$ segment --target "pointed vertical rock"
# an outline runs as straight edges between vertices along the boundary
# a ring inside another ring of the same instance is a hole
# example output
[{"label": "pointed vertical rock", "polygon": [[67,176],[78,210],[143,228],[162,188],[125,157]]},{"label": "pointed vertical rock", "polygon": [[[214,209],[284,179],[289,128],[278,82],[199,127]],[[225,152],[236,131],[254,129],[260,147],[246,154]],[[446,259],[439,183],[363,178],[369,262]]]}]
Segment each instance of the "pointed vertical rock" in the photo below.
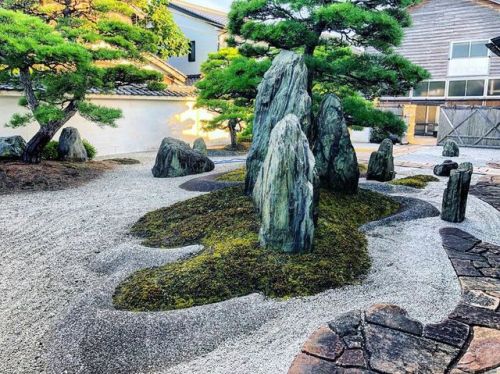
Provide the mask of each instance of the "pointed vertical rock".
[{"label": "pointed vertical rock", "polygon": [[316,178],[314,157],[310,149],[308,140],[301,129],[299,119],[294,115],[289,114],[274,127],[271,134],[268,151],[262,167],[259,172],[253,192],[253,197],[261,219],[260,240],[262,245],[288,252],[305,252],[312,249],[314,230],[314,183]]},{"label": "pointed vertical rock", "polygon": [[344,117],[340,100],[333,93],[325,96],[321,104],[316,126],[316,140],[313,149],[316,162],[316,169],[322,186],[335,191],[347,193],[356,193],[358,189],[359,173],[358,164],[356,154],[351,142],[349,132]]},{"label": "pointed vertical rock", "polygon": [[308,72],[303,57],[293,52],[283,50],[274,60],[272,66],[266,73],[259,87],[255,105],[255,115],[253,127],[253,141],[247,159],[247,173],[245,187],[246,193],[250,195],[253,190],[257,177],[268,150],[268,145],[271,132],[277,123],[283,119],[287,114],[295,114],[299,120],[302,129],[307,135],[310,130],[311,99],[307,92],[307,82]]},{"label": "pointed vertical rock", "polygon": [[376,180],[381,182],[385,182],[394,179],[395,175],[394,167],[393,150],[393,145],[391,139],[386,139],[382,141],[382,142],[377,152],[373,152],[370,157],[367,174],[367,180]]}]

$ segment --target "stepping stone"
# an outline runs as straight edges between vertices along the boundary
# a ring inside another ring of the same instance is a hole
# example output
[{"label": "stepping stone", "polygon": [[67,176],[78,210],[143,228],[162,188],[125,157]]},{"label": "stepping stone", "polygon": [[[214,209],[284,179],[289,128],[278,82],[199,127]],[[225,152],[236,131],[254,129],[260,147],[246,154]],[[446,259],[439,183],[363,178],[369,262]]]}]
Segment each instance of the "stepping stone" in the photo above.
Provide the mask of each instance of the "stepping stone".
[{"label": "stepping stone", "polygon": [[490,295],[482,291],[476,290],[471,290],[464,293],[463,298],[464,303],[474,306],[493,310],[497,309],[500,303],[499,298]]},{"label": "stepping stone", "polygon": [[337,373],[337,366],[333,363],[328,361],[322,360],[316,357],[308,355],[304,353],[300,353],[294,360],[287,374],[326,374]]},{"label": "stepping stone", "polygon": [[464,291],[471,290],[500,291],[500,280],[491,278],[481,277],[459,277],[462,287]]},{"label": "stepping stone", "polygon": [[469,326],[463,323],[453,320],[448,319],[440,323],[434,324],[429,324],[425,326],[423,336],[440,342],[454,346],[460,348],[464,345],[468,337],[469,333]]},{"label": "stepping stone", "polygon": [[478,325],[487,327],[492,328],[500,329],[500,314],[499,314],[492,310],[486,309],[481,307],[477,307],[461,303],[450,315],[449,318],[465,323],[469,325]]},{"label": "stepping stone", "polygon": [[470,260],[466,260],[454,258],[450,258],[450,259],[455,270],[458,276],[482,276],[481,272],[477,270],[474,266],[472,261]]},{"label": "stepping stone", "polygon": [[341,357],[337,360],[337,364],[341,366],[367,368],[367,362],[364,353],[363,349],[350,349],[343,352]]},{"label": "stepping stone", "polygon": [[500,366],[500,331],[498,330],[481,327],[474,327],[473,332],[473,338],[466,352],[457,364],[457,369],[470,373],[482,372],[490,369],[494,369]]},{"label": "stepping stone", "polygon": [[459,349],[454,347],[425,338],[405,333],[399,331],[376,325],[368,324],[365,330],[366,342],[367,350],[370,358],[369,362],[372,369],[378,371],[386,373],[441,373],[459,353]]},{"label": "stepping stone", "polygon": [[341,338],[328,327],[327,326],[323,326],[317,330],[304,345],[302,349],[303,352],[322,358],[327,359],[332,361],[337,359],[342,353],[344,349],[344,345]]},{"label": "stepping stone", "polygon": [[376,304],[368,309],[365,314],[365,320],[370,323],[373,323],[391,328],[417,335],[422,335],[423,329],[423,324],[408,317],[406,310],[394,305],[384,304]]}]

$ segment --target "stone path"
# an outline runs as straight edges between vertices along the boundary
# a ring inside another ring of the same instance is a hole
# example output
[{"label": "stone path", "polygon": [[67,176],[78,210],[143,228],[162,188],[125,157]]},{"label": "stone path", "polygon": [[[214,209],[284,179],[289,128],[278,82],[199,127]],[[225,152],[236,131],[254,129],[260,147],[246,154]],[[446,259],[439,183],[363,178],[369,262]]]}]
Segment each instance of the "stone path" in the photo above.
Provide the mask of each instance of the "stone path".
[{"label": "stone path", "polygon": [[478,182],[475,186],[471,187],[470,192],[472,194],[491,205],[500,211],[500,176],[487,176]]},{"label": "stone path", "polygon": [[398,306],[386,304],[376,304],[364,311],[354,311],[343,315],[321,327],[309,337],[289,369],[289,374],[328,373],[438,373],[462,374],[467,373],[495,373],[495,369],[500,367],[500,247],[483,242],[465,232],[455,228],[442,228],[440,232],[445,250],[459,279],[462,289],[462,300],[453,312],[441,323],[424,325],[408,316],[406,311]]}]

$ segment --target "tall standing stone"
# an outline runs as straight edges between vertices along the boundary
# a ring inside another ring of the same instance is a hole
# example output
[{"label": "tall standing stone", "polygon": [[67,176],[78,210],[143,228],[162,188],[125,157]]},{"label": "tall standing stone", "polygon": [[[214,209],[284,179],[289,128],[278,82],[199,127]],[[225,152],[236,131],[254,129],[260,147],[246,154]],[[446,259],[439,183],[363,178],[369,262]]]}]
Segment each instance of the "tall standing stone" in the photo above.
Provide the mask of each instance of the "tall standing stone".
[{"label": "tall standing stone", "polygon": [[367,180],[376,180],[381,182],[385,182],[394,179],[395,175],[394,167],[393,150],[393,144],[390,139],[386,139],[382,141],[382,142],[377,152],[373,152],[370,157],[367,174]]},{"label": "tall standing stone", "polygon": [[464,222],[468,196],[473,170],[472,164],[467,162],[460,164],[459,168],[451,171],[447,186],[444,192],[443,196],[441,218],[446,221],[455,223]]},{"label": "tall standing stone", "polygon": [[444,143],[442,155],[444,157],[458,157],[459,155],[459,147],[457,143],[452,140],[448,140]]},{"label": "tall standing stone", "polygon": [[78,129],[71,127],[67,127],[63,129],[59,139],[58,150],[58,154],[60,159],[64,161],[74,161],[83,162],[88,160],[88,156],[85,148],[81,139]]},{"label": "tall standing stone", "polygon": [[283,50],[274,60],[272,66],[266,73],[259,86],[255,106],[255,115],[253,127],[253,141],[247,159],[247,173],[245,187],[246,193],[250,195],[253,190],[257,177],[268,150],[268,145],[271,132],[276,125],[280,121],[288,114],[295,114],[299,120],[303,132],[309,135],[310,127],[311,99],[307,91],[308,73],[303,57],[293,52]]},{"label": "tall standing stone", "polygon": [[290,114],[278,123],[271,133],[268,151],[262,167],[259,172],[253,192],[253,197],[261,219],[260,240],[262,245],[288,252],[304,252],[312,249],[314,230],[314,185],[316,177],[314,157],[310,149],[308,140],[301,128],[299,119],[294,115]]},{"label": "tall standing stone", "polygon": [[343,114],[341,103],[337,96],[331,94],[325,96],[321,104],[316,126],[316,140],[313,149],[316,162],[316,169],[323,187],[336,191],[347,193],[356,193],[358,189],[359,175],[359,169],[356,154],[351,142],[349,132]]}]

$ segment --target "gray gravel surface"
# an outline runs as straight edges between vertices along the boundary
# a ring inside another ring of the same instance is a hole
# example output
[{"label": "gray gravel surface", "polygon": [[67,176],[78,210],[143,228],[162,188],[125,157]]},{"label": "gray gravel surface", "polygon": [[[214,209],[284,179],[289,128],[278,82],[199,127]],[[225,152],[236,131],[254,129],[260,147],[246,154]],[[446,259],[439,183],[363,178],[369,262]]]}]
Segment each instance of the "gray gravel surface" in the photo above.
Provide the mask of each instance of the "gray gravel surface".
[{"label": "gray gravel surface", "polygon": [[[376,302],[395,303],[407,309],[411,316],[425,322],[438,321],[448,314],[459,300],[459,285],[442,247],[438,231],[440,227],[457,226],[484,240],[499,244],[499,212],[474,197],[470,198],[467,221],[462,224],[449,226],[436,217],[404,222],[391,222],[367,231],[373,263],[371,272],[362,284],[324,292],[316,296],[285,301],[268,300],[256,294],[216,304],[170,312],[134,313],[113,310],[110,297],[116,284],[137,269],[176,260],[200,250],[197,246],[174,250],[146,249],[127,234],[129,227],[144,213],[199,194],[182,190],[177,187],[190,178],[154,180],[151,176],[152,155],[133,155],[143,161],[142,165],[124,166],[87,185],[72,190],[44,193],[2,196],[0,215],[0,253],[0,373],[64,372],[101,373],[125,372],[188,373],[285,373],[304,340],[320,325],[349,310],[367,307]],[[422,191],[392,192],[425,200],[439,208],[445,179]],[[230,164],[217,166],[216,173],[237,166]]]}]

